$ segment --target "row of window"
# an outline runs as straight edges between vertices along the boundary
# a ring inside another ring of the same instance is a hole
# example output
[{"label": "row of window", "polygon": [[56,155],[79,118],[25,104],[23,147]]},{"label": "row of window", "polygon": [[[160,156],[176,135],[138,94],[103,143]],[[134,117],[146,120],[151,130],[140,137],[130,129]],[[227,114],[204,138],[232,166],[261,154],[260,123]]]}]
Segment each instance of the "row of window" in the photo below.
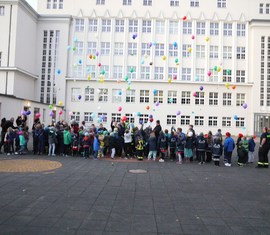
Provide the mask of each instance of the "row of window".
[{"label": "row of window", "polygon": [[[216,127],[220,126],[219,119],[217,116],[209,116],[206,120],[206,116],[199,116],[195,115],[194,118],[189,115],[182,115],[178,117],[177,115],[166,115],[166,125],[176,125],[187,126],[191,124],[191,120],[192,118],[195,126],[205,126],[208,124],[209,127]],[[235,127],[241,127],[241,128],[245,127],[245,117],[221,117],[221,123],[222,127],[233,127],[235,121]],[[83,112],[83,119],[86,123],[90,123],[94,122],[95,117],[99,122],[108,123],[108,113],[98,113],[96,118],[93,112]],[[111,120],[114,121],[120,122],[123,114],[127,117],[127,122],[134,123],[135,121],[135,114],[129,114],[111,113]],[[149,123],[149,114],[140,114],[139,119],[139,123]],[[75,120],[80,123],[81,119],[81,115],[80,112],[74,112],[70,117],[71,120]]]},{"label": "row of window", "polygon": [[[216,22],[210,22],[210,25],[203,21],[199,21],[195,23],[191,21],[185,21],[169,20],[169,34],[178,34],[181,26],[183,34],[192,35],[190,34],[195,33],[198,35],[204,35],[208,34],[206,29],[209,27],[210,30],[209,33],[212,36],[218,36],[222,29],[219,27],[223,26],[223,36],[232,36],[235,31],[236,35],[243,38],[246,34],[246,24],[242,23],[236,23],[236,32],[233,27],[233,23],[223,22],[224,23]],[[139,29],[139,21],[141,24],[141,33],[152,33],[154,21],[150,20],[146,20],[128,19],[128,33],[138,33]],[[88,19],[88,25],[86,25],[87,20],[80,18],[75,18],[75,32],[83,32],[87,26],[89,32],[97,32],[99,27],[98,26],[98,19]],[[111,19],[101,19],[101,32],[111,32],[113,20]],[[117,33],[121,32],[121,33],[125,32],[125,19],[115,19],[114,24],[114,29]],[[165,20],[155,20],[155,34],[165,34]],[[195,32],[192,32],[193,27],[197,27],[196,28]]]},{"label": "row of window", "polygon": [[[220,8],[226,8],[226,0],[217,0],[217,7]],[[199,7],[200,5],[200,0],[190,0],[190,7]],[[179,0],[170,0],[168,1],[170,6],[174,6],[175,7],[179,6]],[[152,6],[153,2],[153,0],[142,0],[143,6]],[[105,0],[96,0],[96,5],[105,5]],[[132,5],[132,0],[123,0],[123,5]]]},{"label": "row of window", "polygon": [[270,14],[270,3],[260,3],[259,6],[259,13],[261,14],[265,14],[263,13],[267,14]]},{"label": "row of window", "polygon": [[[167,96],[165,96],[165,92],[162,90],[155,90],[151,92],[150,90],[139,90],[137,95],[135,89],[129,89],[124,92],[120,89],[112,89],[111,98],[111,103],[120,103],[124,101],[127,103],[135,103],[137,98],[140,98],[137,102],[142,103],[149,103],[153,102],[155,105],[164,104],[162,103],[171,104],[177,104],[190,105],[193,98],[195,105],[205,105],[216,106],[220,105],[220,99],[222,99],[222,106],[232,106],[233,98],[234,94],[230,92],[225,92],[221,94],[217,92],[211,92],[207,93],[202,91],[193,92],[189,91],[183,91],[179,92],[175,90],[171,90],[167,92]],[[95,102],[96,97],[98,102],[109,102],[109,90],[106,88],[100,88],[96,90],[93,88],[86,87],[88,88],[83,89],[83,94],[81,88],[71,88],[71,102],[77,102],[82,100],[86,102]],[[236,106],[242,106],[246,101],[246,93],[236,93],[234,98]],[[178,93],[180,93],[180,97],[178,97]],[[206,104],[206,99],[209,101]]]},{"label": "row of window", "polygon": [[63,0],[47,0],[47,9],[63,9]]},{"label": "row of window", "polygon": [[0,6],[0,16],[4,16],[5,14],[5,6]]},{"label": "row of window", "polygon": [[[182,52],[180,52],[180,48],[176,42],[167,44],[161,43],[155,43],[154,46],[148,43],[142,42],[140,50],[142,56],[150,55],[152,50],[154,50],[154,56],[162,56],[166,55],[172,57],[176,57],[181,56],[184,58],[189,58],[192,54],[196,54],[196,58],[205,59],[203,58],[208,57],[211,59],[220,59],[220,54],[223,54],[223,59],[232,59],[235,52],[236,59],[246,59],[246,47],[242,46],[237,46],[234,52],[232,46],[225,46],[221,47],[217,45],[209,45],[209,51],[207,51],[208,47],[205,45],[198,45],[193,49],[191,44],[182,44],[181,46]],[[127,42],[127,54],[124,48],[124,42],[115,42],[112,46],[110,42],[100,42],[100,45],[98,46],[96,41],[92,41],[85,43],[82,41],[76,41],[75,44],[75,49],[74,54],[80,55],[84,55],[84,50],[86,49],[88,55],[94,55],[98,52],[102,56],[109,56],[112,54],[116,56],[121,56],[125,54],[130,56],[134,56],[138,55],[139,44],[135,42]],[[221,53],[220,49],[224,50]],[[98,50],[100,47],[100,51]]]}]

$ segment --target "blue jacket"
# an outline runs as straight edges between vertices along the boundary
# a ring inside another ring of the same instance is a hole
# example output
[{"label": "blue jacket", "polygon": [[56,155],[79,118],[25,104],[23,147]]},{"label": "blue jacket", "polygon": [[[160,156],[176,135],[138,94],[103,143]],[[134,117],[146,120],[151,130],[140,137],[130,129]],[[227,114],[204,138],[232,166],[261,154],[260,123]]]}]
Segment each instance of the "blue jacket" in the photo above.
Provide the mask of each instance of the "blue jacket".
[{"label": "blue jacket", "polygon": [[233,152],[233,151],[235,147],[235,145],[234,141],[231,137],[227,137],[224,142],[224,152]]},{"label": "blue jacket", "polygon": [[93,150],[96,151],[100,150],[100,143],[97,137],[95,135],[93,145]]},{"label": "blue jacket", "polygon": [[250,152],[254,152],[255,151],[255,147],[256,143],[255,143],[254,139],[249,139],[248,144],[248,148]]}]

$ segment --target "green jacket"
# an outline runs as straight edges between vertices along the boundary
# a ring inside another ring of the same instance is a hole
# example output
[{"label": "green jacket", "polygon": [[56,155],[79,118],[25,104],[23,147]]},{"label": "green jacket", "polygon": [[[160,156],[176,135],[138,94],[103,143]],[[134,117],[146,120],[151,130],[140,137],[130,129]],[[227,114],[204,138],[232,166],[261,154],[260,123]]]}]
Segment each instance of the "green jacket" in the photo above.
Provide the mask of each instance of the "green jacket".
[{"label": "green jacket", "polygon": [[70,145],[71,144],[71,140],[72,140],[70,132],[68,130],[64,130],[63,135],[63,141],[65,145]]}]

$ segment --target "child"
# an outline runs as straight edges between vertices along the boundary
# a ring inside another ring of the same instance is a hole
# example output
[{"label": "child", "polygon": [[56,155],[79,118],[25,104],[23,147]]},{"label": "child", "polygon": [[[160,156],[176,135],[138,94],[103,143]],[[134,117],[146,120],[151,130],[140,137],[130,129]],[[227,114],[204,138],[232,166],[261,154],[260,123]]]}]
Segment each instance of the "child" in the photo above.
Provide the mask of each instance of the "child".
[{"label": "child", "polygon": [[138,160],[143,160],[143,153],[144,147],[144,143],[142,135],[139,135],[136,142],[136,148],[137,156]]},{"label": "child", "polygon": [[190,130],[187,134],[187,136],[184,149],[184,155],[187,163],[189,163],[191,158],[193,157],[193,132],[191,131]]},{"label": "child", "polygon": [[4,140],[6,147],[5,147],[7,155],[13,154],[14,152],[14,138],[15,136],[12,128],[10,126],[7,130],[7,133],[5,135]]},{"label": "child", "polygon": [[131,131],[131,125],[129,129],[126,129],[125,133],[124,134],[124,143],[125,159],[132,157],[131,156],[131,144],[132,140]]},{"label": "child", "polygon": [[198,153],[198,157],[199,163],[200,165],[205,164],[205,152],[207,147],[207,143],[205,137],[204,139],[204,134],[201,132],[197,138],[196,141],[196,149]]},{"label": "child", "polygon": [[83,151],[84,149],[84,154],[83,154],[85,159],[90,158],[90,152],[91,140],[89,136],[89,134],[87,131],[84,135],[84,137],[82,141]]},{"label": "child", "polygon": [[164,132],[162,130],[159,135],[158,142],[158,147],[161,154],[161,158],[160,158],[159,162],[164,162],[165,160],[164,161],[167,152],[168,146],[168,139]]},{"label": "child", "polygon": [[70,151],[71,141],[72,141],[71,134],[68,127],[67,126],[64,130],[63,135],[64,151],[63,155],[64,154],[67,158]]},{"label": "child", "polygon": [[94,160],[95,160],[99,159],[96,157],[98,157],[98,153],[100,149],[100,143],[98,139],[98,137],[99,136],[95,135],[93,145],[94,156]]},{"label": "child", "polygon": [[177,138],[176,132],[172,130],[171,133],[171,134],[169,138],[169,142],[170,156],[170,160],[172,161],[176,159],[176,155],[175,154],[176,150]]},{"label": "child", "polygon": [[48,139],[49,148],[48,152],[48,156],[55,156],[55,152],[56,140],[56,131],[54,127],[52,125],[50,128],[49,126]]},{"label": "child", "polygon": [[104,146],[105,148],[104,137],[103,130],[99,130],[101,131],[98,131],[98,139],[100,143],[100,148],[98,153],[98,157],[102,157],[103,159],[104,155]]},{"label": "child", "polygon": [[217,138],[214,138],[212,148],[211,146],[211,151],[214,163],[215,163],[215,166],[221,166],[219,165],[220,161],[220,157],[222,156],[223,148],[221,140],[218,136]]},{"label": "child", "polygon": [[238,158],[238,166],[242,167],[243,165],[247,163],[248,159],[248,141],[245,136],[244,138],[243,136],[243,140],[241,140],[238,144],[237,150]]},{"label": "child", "polygon": [[185,138],[185,134],[182,132],[182,128],[178,128],[178,132],[177,147],[177,153],[178,159],[177,164],[182,164],[182,159],[184,159],[184,152],[185,140],[186,142]]},{"label": "child", "polygon": [[24,135],[24,133],[25,132],[22,131],[18,132],[19,136],[19,141],[20,145],[19,154],[22,155],[25,148],[26,142]]},{"label": "child", "polygon": [[254,159],[254,153],[256,144],[253,137],[252,135],[248,141],[248,151],[249,149],[248,156],[248,163],[253,163]]},{"label": "child", "polygon": [[150,136],[148,142],[149,147],[148,160],[149,160],[153,157],[154,162],[156,160],[157,152],[157,142],[156,137],[154,132],[153,130],[150,134]]},{"label": "child", "polygon": [[235,147],[235,145],[234,141],[231,136],[232,135],[228,132],[226,132],[226,137],[224,143],[224,158],[225,166],[230,167],[231,167],[231,161],[232,153]]}]

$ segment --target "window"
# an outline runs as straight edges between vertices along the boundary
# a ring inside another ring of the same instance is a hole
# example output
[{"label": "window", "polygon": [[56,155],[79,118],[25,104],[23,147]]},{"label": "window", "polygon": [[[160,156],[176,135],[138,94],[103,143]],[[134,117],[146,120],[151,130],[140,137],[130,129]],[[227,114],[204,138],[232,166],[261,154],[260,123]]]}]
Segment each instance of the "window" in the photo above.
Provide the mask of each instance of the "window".
[{"label": "window", "polygon": [[83,74],[82,65],[75,65],[77,66],[73,67],[73,75],[75,78],[79,78],[83,76]]},{"label": "window", "polygon": [[139,118],[139,122],[141,123],[145,123],[143,124],[148,123],[149,117],[149,115],[147,114],[141,114]]},{"label": "window", "polygon": [[170,0],[170,6],[179,6],[179,0]]},{"label": "window", "polygon": [[218,105],[218,92],[210,92],[209,95],[209,105],[216,106]]},{"label": "window", "polygon": [[204,81],[205,79],[205,69],[203,68],[197,68],[196,71],[196,81]]},{"label": "window", "polygon": [[244,24],[237,24],[237,36],[240,36],[245,37],[246,33],[246,25]]},{"label": "window", "polygon": [[236,127],[245,127],[245,118],[241,117],[238,117],[236,121]]},{"label": "window", "polygon": [[137,43],[128,43],[128,55],[134,56],[132,55],[137,55]]},{"label": "window", "polygon": [[98,102],[108,102],[108,89],[104,89],[100,88],[99,90],[98,88]]},{"label": "window", "polygon": [[162,43],[157,43],[155,47],[155,56],[163,56],[164,54],[164,44]]},{"label": "window", "polygon": [[122,90],[120,89],[112,89],[112,103],[118,103],[122,102]]},{"label": "window", "polygon": [[129,89],[131,90],[127,90],[126,93],[126,103],[135,103],[135,90],[133,89]]},{"label": "window", "polygon": [[177,35],[178,33],[178,21],[169,21],[169,34],[172,34]]},{"label": "window", "polygon": [[163,90],[157,90],[155,94],[154,95],[154,103],[159,102],[159,103],[163,103]]},{"label": "window", "polygon": [[149,80],[150,78],[150,67],[148,66],[141,66],[141,79],[144,80]]},{"label": "window", "polygon": [[217,7],[220,8],[226,8],[226,0],[217,0]]},{"label": "window", "polygon": [[75,45],[76,49],[74,53],[80,55],[84,54],[83,53],[83,48],[84,50],[83,46],[83,42],[81,41],[77,41],[76,43],[75,41]]},{"label": "window", "polygon": [[132,33],[137,33],[138,31],[138,20],[129,20],[129,32]]},{"label": "window", "polygon": [[114,122],[121,122],[121,114],[119,113],[112,113],[111,116],[111,120]]},{"label": "window", "polygon": [[75,30],[76,32],[80,32],[84,31],[84,19],[75,19]]},{"label": "window", "polygon": [[259,14],[263,14],[263,12],[264,4],[262,3],[260,3],[259,8]]},{"label": "window", "polygon": [[245,47],[237,47],[237,51],[236,58],[239,59],[245,59]]},{"label": "window", "polygon": [[181,94],[181,104],[190,104],[191,102],[191,92],[189,91],[182,91]]},{"label": "window", "polygon": [[150,55],[151,50],[147,43],[142,43],[141,47],[142,49],[141,54],[144,55]]},{"label": "window", "polygon": [[107,113],[98,113],[98,116],[102,121],[104,123],[108,122],[107,121]]},{"label": "window", "polygon": [[177,68],[175,67],[169,67],[168,70],[168,78],[171,79],[172,79],[176,80],[177,78]]},{"label": "window", "polygon": [[94,88],[90,88],[89,87],[85,88],[85,97],[84,98],[85,102],[94,102]]},{"label": "window", "polygon": [[164,72],[164,67],[155,67],[154,79],[157,80],[163,80]]},{"label": "window", "polygon": [[176,115],[167,115],[167,125],[176,125]]},{"label": "window", "polygon": [[215,23],[210,23],[210,35],[214,36],[218,36],[219,34],[219,23],[213,22]]},{"label": "window", "polygon": [[124,20],[120,20],[119,19],[115,20],[115,32],[124,32]]},{"label": "window", "polygon": [[118,56],[123,55],[123,43],[121,42],[115,42],[114,47],[114,55]]},{"label": "window", "polygon": [[205,46],[203,45],[197,45],[196,48],[196,56],[197,58],[201,58],[201,59],[205,58]]},{"label": "window", "polygon": [[87,68],[87,73],[91,76],[89,77],[96,78],[96,66],[94,65],[88,65]]},{"label": "window", "polygon": [[96,5],[105,5],[105,0],[96,0]]},{"label": "window", "polygon": [[140,90],[140,103],[149,103],[149,90]]},{"label": "window", "polygon": [[184,21],[183,24],[183,34],[190,34],[188,35],[192,34],[192,22],[186,21]]},{"label": "window", "polygon": [[268,3],[266,3],[266,12],[264,13],[269,14],[269,12],[270,4]]},{"label": "window", "polygon": [[80,100],[79,97],[81,94],[81,89],[79,88],[71,88],[71,101],[74,102],[78,102]]},{"label": "window", "polygon": [[197,126],[203,126],[204,124],[204,117],[202,116],[195,116],[195,120],[194,125]]},{"label": "window", "polygon": [[127,122],[130,123],[134,123],[135,119],[133,115],[134,114],[125,114],[125,115],[127,118]]},{"label": "window", "polygon": [[84,112],[84,121],[87,122],[93,122],[92,113],[93,112]]},{"label": "window", "polygon": [[0,6],[0,16],[4,16],[5,14],[5,6]]},{"label": "window", "polygon": [[199,7],[199,0],[190,0],[190,6],[193,7]]},{"label": "window", "polygon": [[136,66],[127,66],[127,75],[129,79],[136,79]]},{"label": "window", "polygon": [[212,59],[218,59],[218,54],[219,56],[218,50],[219,50],[218,46],[210,46],[210,50],[209,57]]},{"label": "window", "polygon": [[132,5],[132,0],[123,0],[123,5]]},{"label": "window", "polygon": [[210,69],[211,73],[211,75],[209,78],[208,76],[209,82],[218,82],[219,75],[218,71],[213,70],[215,69]]},{"label": "window", "polygon": [[[51,0],[47,0],[47,9],[51,9]],[[0,5],[0,13],[1,11],[2,5],[1,7]],[[1,12],[0,14],[1,16]]]},{"label": "window", "polygon": [[89,32],[97,32],[98,24],[98,23],[97,19],[89,19],[88,21],[89,27],[88,25],[89,29],[88,27]]},{"label": "window", "polygon": [[190,81],[191,79],[191,68],[182,68],[182,81]]},{"label": "window", "polygon": [[197,30],[196,28],[197,35],[205,35],[205,22],[197,22]]},{"label": "window", "polygon": [[57,9],[57,0],[53,0],[53,9]]},{"label": "window", "polygon": [[122,79],[123,77],[123,67],[119,65],[115,65],[113,68],[113,78],[116,79]]},{"label": "window", "polygon": [[97,50],[97,43],[95,42],[88,42],[87,46],[88,44],[88,50],[87,51],[89,55],[91,55],[89,54],[95,55]]},{"label": "window", "polygon": [[63,9],[63,0],[59,0],[59,9]]},{"label": "window", "polygon": [[222,126],[225,127],[231,127],[231,117],[222,117]]},{"label": "window", "polygon": [[245,70],[236,70],[236,82],[239,83],[245,83]]},{"label": "window", "polygon": [[101,42],[101,55],[106,56],[108,56],[110,53],[110,42]]},{"label": "window", "polygon": [[0,66],[1,68],[2,56],[2,52],[0,52]]},{"label": "window", "polygon": [[71,116],[70,115],[70,120],[75,120],[76,122],[80,122],[80,112],[73,112]]},{"label": "window", "polygon": [[177,102],[177,91],[168,91],[168,98],[167,103],[170,104],[176,104]]},{"label": "window", "polygon": [[174,57],[178,57],[178,47],[174,47],[176,46],[173,44],[169,44],[169,56]]},{"label": "window", "polygon": [[102,32],[111,32],[111,20],[109,19],[105,20],[107,19],[103,19],[102,22]]},{"label": "window", "polygon": [[156,29],[156,34],[164,34],[165,30],[165,22],[163,21],[158,21],[157,19],[156,23],[156,27],[155,31]]},{"label": "window", "polygon": [[232,93],[223,93],[223,106],[231,106],[232,104]]},{"label": "window", "polygon": [[224,23],[223,34],[223,36],[232,36],[232,23]]},{"label": "window", "polygon": [[142,32],[145,33],[151,33],[152,24],[151,20],[143,20],[142,23]]},{"label": "window", "polygon": [[230,46],[223,46],[223,59],[232,59],[232,47]]},{"label": "window", "polygon": [[213,117],[209,117],[208,120],[208,126],[217,126],[218,122],[218,117],[214,116]]},{"label": "window", "polygon": [[100,68],[100,74],[106,79],[110,78],[109,77],[109,66],[107,65],[102,65]]},{"label": "window", "polygon": [[182,55],[185,59],[186,58],[191,56],[191,53],[189,51],[191,47],[191,45],[189,44],[183,44],[182,47]]},{"label": "window", "polygon": [[[231,82],[232,80],[232,75],[230,74],[232,74],[231,70],[223,69],[223,82]],[[229,71],[231,72],[228,72]]]},{"label": "window", "polygon": [[245,102],[245,93],[237,93],[236,96],[236,106],[242,106]]},{"label": "window", "polygon": [[143,5],[146,6],[152,6],[152,0],[143,0]]},{"label": "window", "polygon": [[190,116],[181,116],[180,123],[182,125],[190,125]]},{"label": "window", "polygon": [[204,95],[205,97],[204,92],[196,92],[197,94],[195,98],[195,105],[204,105]]}]

